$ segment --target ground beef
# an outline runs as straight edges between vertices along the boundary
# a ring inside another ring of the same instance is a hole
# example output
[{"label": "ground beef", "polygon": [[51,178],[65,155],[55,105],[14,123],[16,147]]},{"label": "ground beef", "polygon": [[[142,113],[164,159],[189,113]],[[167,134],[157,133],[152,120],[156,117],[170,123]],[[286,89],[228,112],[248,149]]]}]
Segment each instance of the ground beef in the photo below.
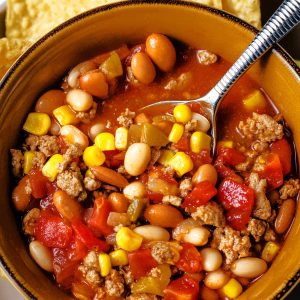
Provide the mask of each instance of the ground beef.
[{"label": "ground beef", "polygon": [[266,189],[267,183],[265,179],[260,180],[258,174],[256,173],[251,173],[249,177],[249,186],[254,190],[255,196],[255,202],[253,212],[252,211],[253,216],[263,220],[267,220],[271,215],[272,211],[271,210],[271,206],[270,202],[267,198],[265,193]]},{"label": "ground beef", "polygon": [[123,276],[117,271],[118,270],[112,269],[111,273],[107,276],[105,278],[105,290],[107,295],[110,296],[120,297],[124,292],[124,280]]},{"label": "ground beef", "polygon": [[161,274],[161,270],[157,267],[153,268],[149,271],[149,276],[156,277],[160,277],[162,273]]},{"label": "ground beef", "polygon": [[86,190],[90,191],[94,191],[100,188],[101,186],[101,182],[98,180],[90,176],[86,176],[84,179],[84,186]]},{"label": "ground beef", "polygon": [[254,139],[258,140],[262,142],[270,142],[274,141],[283,137],[283,125],[279,124],[270,116],[265,114],[261,114],[253,113],[252,118],[248,118],[245,122],[242,120],[239,124],[239,128],[241,132],[246,138],[250,139]]},{"label": "ground beef", "polygon": [[120,268],[120,272],[122,275],[125,281],[126,285],[130,285],[134,282],[134,278],[131,271],[130,272],[130,268],[129,266],[125,266],[122,268]]},{"label": "ground beef", "polygon": [[97,253],[94,251],[90,251],[86,256],[83,261],[83,264],[79,266],[79,270],[83,275],[87,282],[93,286],[97,286],[101,284],[103,280],[100,275],[99,270],[99,265],[97,257]]},{"label": "ground beef", "polygon": [[41,152],[47,157],[49,157],[60,152],[60,147],[58,143],[57,138],[56,136],[42,135],[44,136],[38,136],[30,134],[26,139],[25,142],[25,147],[30,149],[31,151],[35,151],[39,150]]},{"label": "ground beef", "polygon": [[171,195],[167,195],[163,197],[162,202],[166,204],[170,204],[176,206],[180,206],[182,201],[182,198],[175,196]]},{"label": "ground beef", "polygon": [[87,271],[84,276],[87,282],[93,286],[97,286],[101,284],[102,283],[102,279],[99,272],[95,270],[87,270]]},{"label": "ground beef", "polygon": [[23,159],[23,155],[21,150],[11,149],[10,148],[10,152],[12,157],[12,169],[13,175],[17,177],[21,175],[22,171]]},{"label": "ground beef", "polygon": [[191,72],[185,72],[181,74],[175,79],[174,78],[169,81],[164,87],[164,89],[169,90],[175,90],[179,91],[186,90],[187,87],[193,79],[193,76]]},{"label": "ground beef", "polygon": [[95,117],[97,110],[97,103],[93,102],[92,108],[89,111],[85,112],[76,112],[76,118],[80,120],[81,122],[86,123],[86,124],[91,122]]},{"label": "ground beef", "polygon": [[121,113],[121,114],[117,119],[118,123],[122,126],[128,128],[134,123],[134,119],[136,114],[128,109],[127,107],[125,110],[125,112]]},{"label": "ground beef", "polygon": [[207,50],[199,50],[198,52],[197,50],[197,54],[198,62],[202,65],[208,65],[213,64],[217,62],[217,55]]},{"label": "ground beef", "polygon": [[270,228],[267,228],[267,229],[264,236],[264,240],[268,242],[271,241],[276,241],[276,234],[274,230]]},{"label": "ground beef", "polygon": [[205,205],[202,205],[196,208],[198,209],[193,213],[191,215],[193,219],[202,221],[204,224],[211,225],[218,227],[224,226],[226,222],[222,207],[217,204],[216,202],[212,201],[211,201]]},{"label": "ground beef", "polygon": [[213,239],[211,243],[211,247],[216,248],[223,252],[226,258],[226,264],[229,265],[238,258],[245,257],[249,256],[250,253],[249,250],[251,246],[250,240],[248,235],[245,235],[240,232],[235,230],[228,226],[216,228],[213,234]]},{"label": "ground beef", "polygon": [[247,227],[247,231],[253,236],[256,242],[258,242],[264,234],[266,230],[267,225],[266,224],[264,221],[251,218],[249,222]]},{"label": "ground beef", "polygon": [[154,165],[159,159],[161,155],[161,151],[157,149],[153,148],[151,148],[151,156],[150,165]]},{"label": "ground beef", "polygon": [[300,186],[299,179],[288,179],[290,180],[286,181],[279,191],[281,200],[285,200],[289,198],[293,198],[296,197],[300,189]]},{"label": "ground beef", "polygon": [[180,196],[183,198],[187,196],[188,194],[192,189],[192,180],[191,178],[187,178],[185,179],[180,182],[179,188],[180,192]]},{"label": "ground beef", "polygon": [[155,295],[143,293],[136,293],[138,294],[133,294],[127,297],[126,296],[126,300],[156,300],[159,298]]},{"label": "ground beef", "polygon": [[151,249],[151,254],[154,259],[160,264],[168,263],[171,264],[179,260],[178,251],[168,242],[161,242],[163,241],[159,242],[154,243],[154,244]]},{"label": "ground beef", "polygon": [[85,257],[83,261],[83,265],[88,268],[92,269],[99,270],[99,266],[97,254],[95,251],[90,251]]},{"label": "ground beef", "polygon": [[195,119],[190,120],[188,123],[185,124],[185,132],[188,133],[198,131],[201,129],[201,125],[199,121]]},{"label": "ground beef", "polygon": [[36,208],[34,208],[30,210],[25,216],[22,223],[23,232],[26,234],[33,236],[34,234],[34,229],[37,221],[40,215],[40,209]]},{"label": "ground beef", "polygon": [[58,171],[61,172],[65,171],[69,165],[73,162],[73,160],[81,156],[83,153],[81,146],[78,144],[69,144],[68,142],[68,147],[66,151],[63,155],[63,159],[64,159],[62,163],[59,163],[58,167]]},{"label": "ground beef", "polygon": [[258,141],[254,141],[251,145],[251,150],[252,148],[255,154],[260,153],[262,153],[268,149],[269,145],[267,142]]},{"label": "ground beef", "polygon": [[84,194],[86,196],[82,180],[82,176],[79,169],[69,169],[57,175],[57,186],[68,194],[73,197],[78,197],[82,198],[79,200],[83,200],[87,197],[84,198]]},{"label": "ground beef", "polygon": [[46,161],[46,157],[44,153],[36,151],[34,152],[34,156],[32,160],[32,169],[37,168],[41,170],[44,165]]},{"label": "ground beef", "polygon": [[248,157],[247,156],[245,161],[241,163],[236,165],[235,168],[237,171],[246,172],[251,170],[253,163],[253,159],[252,159]]}]

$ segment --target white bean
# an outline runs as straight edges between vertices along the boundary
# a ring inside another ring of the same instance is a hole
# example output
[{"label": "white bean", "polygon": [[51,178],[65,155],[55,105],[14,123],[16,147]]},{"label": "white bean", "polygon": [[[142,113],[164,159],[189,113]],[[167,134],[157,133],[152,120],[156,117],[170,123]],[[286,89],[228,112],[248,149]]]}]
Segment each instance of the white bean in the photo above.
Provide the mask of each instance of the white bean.
[{"label": "white bean", "polygon": [[262,259],[255,257],[248,257],[244,258],[241,258],[237,260],[232,264],[231,269],[232,273],[236,275],[236,276],[248,278],[255,278],[259,276],[264,273],[267,269],[267,263]]},{"label": "white bean", "polygon": [[151,225],[144,225],[135,228],[134,231],[142,236],[143,236],[144,239],[150,241],[167,241],[170,239],[170,235],[168,231],[165,229],[159,226]]},{"label": "white bean", "polygon": [[217,249],[211,248],[205,248],[200,251],[202,258],[203,269],[209,272],[217,270],[222,264],[222,257],[221,253]]},{"label": "white bean", "polygon": [[192,245],[201,246],[207,244],[210,233],[206,228],[202,227],[194,227],[196,228],[192,228],[188,233],[184,234],[182,238],[184,242],[194,244]]},{"label": "white bean", "polygon": [[94,142],[95,139],[97,135],[105,131],[106,129],[105,124],[101,123],[97,123],[93,125],[92,125],[89,130],[89,135],[90,139]]},{"label": "white bean", "polygon": [[95,63],[90,61],[85,61],[75,66],[70,72],[67,79],[67,82],[70,87],[75,88],[79,87],[79,77],[89,71],[92,70],[96,69],[97,67]]},{"label": "white bean", "polygon": [[124,165],[125,169],[130,175],[135,176],[141,175],[146,169],[151,159],[151,151],[150,146],[144,143],[135,143],[131,145],[130,145],[126,152],[124,161]]},{"label": "white bean", "polygon": [[79,89],[73,89],[68,92],[66,96],[66,100],[67,102],[75,111],[82,112],[89,110],[92,107],[93,103],[93,98],[91,95],[84,91]]},{"label": "white bean", "polygon": [[209,288],[212,289],[219,289],[223,287],[228,281],[229,280],[229,276],[221,269],[218,269],[218,270],[211,272],[209,272],[206,276],[204,280],[204,284]]},{"label": "white bean", "polygon": [[53,258],[51,253],[49,249],[41,243],[38,241],[32,241],[29,245],[29,250],[32,257],[37,264],[43,269],[49,272],[53,272]]},{"label": "white bean", "polygon": [[123,193],[127,199],[132,200],[136,198],[142,198],[144,197],[146,193],[146,189],[143,183],[139,181],[137,181],[131,183],[124,188]]},{"label": "white bean", "polygon": [[78,144],[82,147],[83,151],[89,144],[89,141],[87,136],[79,129],[76,127],[72,125],[66,125],[62,127],[60,131],[60,134],[67,139],[69,143],[74,144]]},{"label": "white bean", "polygon": [[198,113],[192,113],[192,119],[194,119],[198,121],[198,126],[197,130],[199,130],[203,132],[207,132],[209,130],[210,126],[210,122],[202,115]]}]

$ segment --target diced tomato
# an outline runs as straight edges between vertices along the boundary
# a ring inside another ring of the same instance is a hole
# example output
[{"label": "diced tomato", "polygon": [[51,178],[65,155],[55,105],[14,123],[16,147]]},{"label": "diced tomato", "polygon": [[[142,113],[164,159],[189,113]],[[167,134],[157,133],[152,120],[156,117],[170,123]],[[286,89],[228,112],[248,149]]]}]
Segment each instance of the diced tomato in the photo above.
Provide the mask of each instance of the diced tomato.
[{"label": "diced tomato", "polygon": [[152,167],[148,175],[149,178],[150,176],[155,178],[159,178],[171,184],[178,186],[178,183],[171,174],[164,172],[163,173],[162,167]]},{"label": "diced tomato", "polygon": [[31,189],[31,193],[34,198],[38,199],[43,198],[47,196],[47,184],[50,183],[47,177],[44,176],[40,170],[35,169],[29,172],[29,180]]},{"label": "diced tomato", "polygon": [[75,261],[79,261],[83,259],[87,254],[88,250],[86,246],[76,234],[75,237],[70,246],[69,252],[68,256],[70,260]]},{"label": "diced tomato", "polygon": [[129,266],[133,276],[135,279],[139,279],[141,277],[146,276],[151,269],[157,267],[158,263],[154,259],[151,254],[151,250],[147,248],[148,249],[140,249],[136,251],[129,253],[128,252],[128,256]]},{"label": "diced tomato", "polygon": [[247,210],[242,210],[239,208],[232,208],[226,212],[226,219],[228,223],[233,229],[238,230],[243,230],[247,227],[246,226],[250,219],[251,211]]},{"label": "diced tomato", "polygon": [[269,191],[270,190],[274,189],[282,185],[283,183],[283,175],[282,168],[279,157],[278,155],[274,153],[269,153],[271,154],[268,154],[266,158],[265,157],[266,163],[264,169],[260,172],[258,172],[260,177],[266,179],[267,181]]},{"label": "diced tomato", "polygon": [[245,157],[244,154],[237,150],[233,148],[226,148],[222,147],[218,149],[218,159],[222,161],[225,165],[234,166],[241,163],[245,161]]},{"label": "diced tomato", "polygon": [[180,258],[178,262],[176,263],[176,267],[181,270],[188,273],[196,273],[202,271],[202,260],[201,255],[195,246],[191,245],[192,244],[184,243],[186,244],[182,244],[183,249],[180,252]]},{"label": "diced tomato", "polygon": [[171,281],[171,282],[164,291],[164,300],[197,300],[199,295],[199,283],[191,277],[188,275],[184,275],[178,279]]},{"label": "diced tomato", "polygon": [[94,202],[93,212],[88,224],[91,229],[95,230],[95,232],[100,233],[104,235],[107,235],[113,232],[113,227],[108,225],[107,222],[108,216],[111,211],[111,207],[109,201],[103,197],[98,197]]},{"label": "diced tomato", "polygon": [[181,151],[190,151],[190,141],[189,137],[188,137],[184,135],[183,135],[179,141],[176,143],[172,145],[178,150]]},{"label": "diced tomato", "polygon": [[123,160],[125,159],[121,159],[120,155],[121,151],[119,150],[111,150],[109,151],[104,151],[104,152],[106,159],[105,164],[109,167],[115,168],[121,166],[123,164]]},{"label": "diced tomato", "polygon": [[212,159],[210,155],[210,151],[208,150],[203,150],[199,153],[195,153],[190,151],[185,151],[186,154],[189,155],[192,160],[194,165],[194,169],[196,169],[200,166],[204,164],[210,164],[212,161]]},{"label": "diced tomato", "polygon": [[192,112],[198,113],[204,115],[205,117],[205,111],[203,107],[200,103],[192,102],[193,103],[190,103],[187,105],[191,108]]},{"label": "diced tomato", "polygon": [[291,147],[287,140],[283,138],[284,139],[279,140],[275,142],[271,145],[271,152],[278,155],[282,167],[283,175],[284,176],[290,173],[291,172],[292,162],[292,152]]},{"label": "diced tomato", "polygon": [[231,179],[225,179],[220,185],[218,191],[218,198],[219,202],[223,205],[225,209],[238,208],[244,211],[251,211],[253,207],[254,203],[254,191],[249,187],[243,183],[239,183]]},{"label": "diced tomato", "polygon": [[107,243],[104,241],[97,238],[93,233],[89,227],[82,222],[80,221],[76,221],[72,223],[72,227],[76,234],[76,236],[89,250],[93,250],[95,249],[99,251],[104,251],[104,252],[108,251],[109,247]]},{"label": "diced tomato", "polygon": [[156,204],[161,203],[164,195],[162,194],[153,192],[148,190],[147,192],[147,196],[151,202]]},{"label": "diced tomato", "polygon": [[213,197],[217,194],[217,190],[214,186],[213,184],[208,181],[204,181],[199,183],[198,183],[189,194],[185,197],[184,201],[181,206],[181,207],[186,208],[197,208],[197,207],[205,204]]},{"label": "diced tomato", "polygon": [[63,136],[60,135],[57,139],[57,142],[59,146],[59,148],[61,152],[62,153],[64,154],[68,148],[68,146],[63,137]]},{"label": "diced tomato", "polygon": [[49,211],[42,211],[40,216],[36,224],[34,233],[37,240],[43,243],[45,246],[55,248],[53,247],[60,248],[66,248],[69,244],[71,240],[72,236],[72,228],[66,224],[64,222],[62,218],[56,215]]}]

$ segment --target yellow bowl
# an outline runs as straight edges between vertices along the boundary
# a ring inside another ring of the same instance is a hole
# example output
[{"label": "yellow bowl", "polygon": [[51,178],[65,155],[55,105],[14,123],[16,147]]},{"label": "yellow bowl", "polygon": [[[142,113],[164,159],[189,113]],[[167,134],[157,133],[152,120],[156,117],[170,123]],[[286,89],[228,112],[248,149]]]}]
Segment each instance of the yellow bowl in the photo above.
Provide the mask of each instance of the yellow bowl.
[{"label": "yellow bowl", "polygon": [[[112,49],[124,42],[135,43],[144,39],[149,33],[160,32],[184,42],[196,48],[209,49],[231,62],[235,60],[255,35],[256,29],[242,21],[224,12],[196,4],[172,1],[130,1],[130,3],[121,3],[97,8],[72,19],[52,31],[36,43],[21,57],[4,78],[0,86],[0,149],[1,165],[0,174],[1,178],[0,191],[0,256],[2,264],[24,294],[31,298],[45,299],[72,299],[58,288],[51,279],[31,260],[25,243],[21,236],[10,200],[11,186],[9,149],[16,145],[25,116],[30,110],[35,100],[41,92],[61,78],[68,68],[102,50]],[[276,46],[272,51],[257,63],[249,72],[250,76],[261,85],[283,114],[294,135],[296,148],[300,151],[300,70],[284,50]],[[239,299],[267,299],[284,297],[298,281],[300,261],[300,210],[298,205],[296,217],[282,250],[266,274],[246,291]]]}]

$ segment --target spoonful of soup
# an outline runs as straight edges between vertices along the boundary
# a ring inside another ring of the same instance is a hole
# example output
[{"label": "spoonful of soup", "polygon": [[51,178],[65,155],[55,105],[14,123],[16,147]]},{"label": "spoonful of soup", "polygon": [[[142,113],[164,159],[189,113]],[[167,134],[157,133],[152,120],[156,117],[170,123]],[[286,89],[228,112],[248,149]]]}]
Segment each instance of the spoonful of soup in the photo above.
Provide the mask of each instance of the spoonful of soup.
[{"label": "spoonful of soup", "polygon": [[[253,64],[275,44],[298,24],[300,20],[300,0],[285,0],[268,21],[250,44],[237,60],[211,90],[207,94],[200,98],[192,100],[166,100],[157,102],[146,106],[139,110],[145,112],[154,108],[177,105],[175,109],[178,110],[177,114],[185,114],[185,105],[179,104],[187,104],[198,103],[202,105],[211,121],[212,125],[212,150],[214,155],[216,152],[217,136],[216,115],[222,99],[235,83],[247,70]],[[156,36],[147,38],[146,47],[146,51],[154,62],[161,67],[162,71],[166,71],[172,68],[172,62],[176,56],[175,51],[172,51],[172,46],[168,42],[160,43]],[[156,55],[156,48],[161,46],[163,44],[163,50],[168,54],[166,59],[161,62],[161,57]],[[148,72],[146,77],[151,81],[152,72]]]}]

